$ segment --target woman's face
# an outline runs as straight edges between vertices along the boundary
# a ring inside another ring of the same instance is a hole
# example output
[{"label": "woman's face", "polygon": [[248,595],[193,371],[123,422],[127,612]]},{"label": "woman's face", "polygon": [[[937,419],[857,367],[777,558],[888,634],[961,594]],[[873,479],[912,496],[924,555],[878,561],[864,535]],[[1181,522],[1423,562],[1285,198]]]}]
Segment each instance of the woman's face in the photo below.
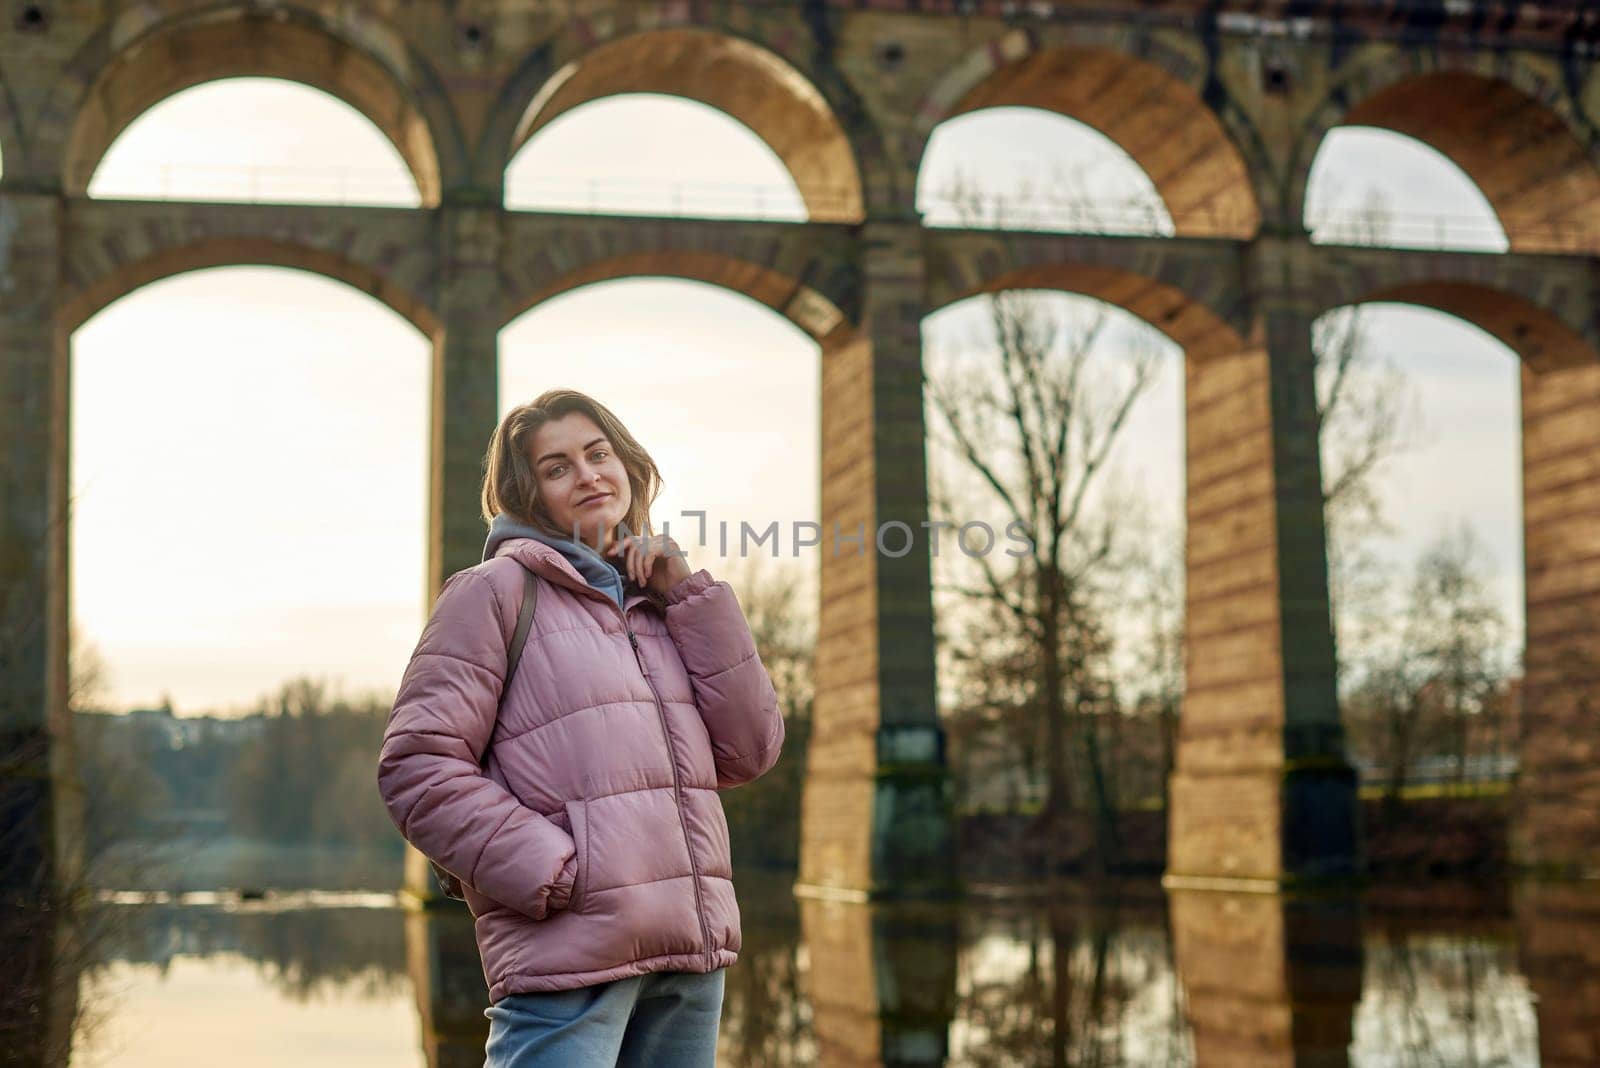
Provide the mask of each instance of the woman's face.
[{"label": "woman's face", "polygon": [[598,425],[587,414],[571,413],[545,423],[535,433],[529,449],[540,497],[556,527],[570,538],[575,527],[579,528],[581,540],[602,551],[609,546],[617,524],[624,519],[631,505],[631,492],[625,466]]}]

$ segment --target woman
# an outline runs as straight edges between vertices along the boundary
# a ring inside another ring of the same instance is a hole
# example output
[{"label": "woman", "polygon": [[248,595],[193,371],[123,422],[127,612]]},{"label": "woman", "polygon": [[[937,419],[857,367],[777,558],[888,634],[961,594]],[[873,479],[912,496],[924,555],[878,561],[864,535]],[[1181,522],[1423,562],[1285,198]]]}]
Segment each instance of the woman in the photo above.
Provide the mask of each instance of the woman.
[{"label": "woman", "polygon": [[[610,411],[582,393],[555,389],[505,415],[489,443],[481,503],[490,527],[482,562],[447,579],[402,680],[380,754],[378,781],[386,807],[404,837],[461,880],[491,997],[486,1066],[626,1064],[714,1065],[725,967],[735,962],[741,939],[725,819],[717,791],[751,781],[774,766],[785,735],[776,695],[731,586],[688,566],[671,538],[618,536],[651,529],[648,512],[661,483],[655,463]],[[510,643],[523,597],[525,567],[538,576],[538,604],[509,690],[500,705]]]}]

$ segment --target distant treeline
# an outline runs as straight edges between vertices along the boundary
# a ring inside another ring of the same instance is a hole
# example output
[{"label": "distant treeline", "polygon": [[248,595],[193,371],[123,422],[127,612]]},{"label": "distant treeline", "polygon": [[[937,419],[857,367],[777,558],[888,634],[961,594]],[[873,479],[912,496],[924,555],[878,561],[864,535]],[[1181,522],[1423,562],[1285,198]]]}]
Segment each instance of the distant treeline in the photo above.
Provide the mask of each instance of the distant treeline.
[{"label": "distant treeline", "polygon": [[[178,717],[169,706],[119,715],[83,712],[77,714],[79,762],[85,794],[87,845],[94,855],[116,840],[163,839],[177,834],[234,835],[287,844],[337,844],[354,848],[401,849],[402,840],[381,803],[376,783],[377,760],[392,699],[378,694],[341,696],[322,681],[297,677],[242,718]],[[723,794],[737,855],[745,862],[769,866],[792,866],[797,855],[799,798],[808,717],[791,717],[790,735],[780,764],[760,782]]]},{"label": "distant treeline", "polygon": [[380,846],[397,844],[399,839],[376,792],[375,762],[391,702],[378,695],[342,696],[317,679],[300,678],[287,682],[248,715],[235,718],[177,718],[169,707],[116,716],[80,712],[77,717],[79,760],[85,790],[88,843],[93,852],[122,837],[162,837],[191,830],[229,833],[278,842],[311,842]]}]

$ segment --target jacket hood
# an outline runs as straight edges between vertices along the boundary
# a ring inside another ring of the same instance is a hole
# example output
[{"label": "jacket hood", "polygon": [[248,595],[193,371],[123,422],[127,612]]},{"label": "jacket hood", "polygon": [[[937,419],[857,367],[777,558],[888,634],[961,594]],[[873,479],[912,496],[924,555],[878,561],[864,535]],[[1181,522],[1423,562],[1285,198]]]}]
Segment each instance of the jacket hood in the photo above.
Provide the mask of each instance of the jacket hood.
[{"label": "jacket hood", "polygon": [[518,522],[502,512],[492,520],[482,555],[484,562],[493,559],[502,543],[517,538],[527,538],[537,541],[558,551],[565,557],[584,580],[622,606],[624,595],[625,577],[618,568],[601,556],[599,552],[584,543],[548,534],[538,529]]}]

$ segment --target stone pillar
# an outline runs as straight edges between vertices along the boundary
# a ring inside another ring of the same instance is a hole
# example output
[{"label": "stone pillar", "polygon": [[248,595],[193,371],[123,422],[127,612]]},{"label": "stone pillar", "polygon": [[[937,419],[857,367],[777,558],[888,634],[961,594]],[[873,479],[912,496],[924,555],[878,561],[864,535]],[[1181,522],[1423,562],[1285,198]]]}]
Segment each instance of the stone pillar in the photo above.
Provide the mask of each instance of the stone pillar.
[{"label": "stone pillar", "polygon": [[957,907],[949,903],[904,902],[874,905],[804,898],[801,903],[802,935],[809,960],[809,1001],[820,1063],[832,1066],[941,1065],[948,1059],[949,1027],[955,1011],[959,929]]},{"label": "stone pillar", "polygon": [[825,348],[821,370],[821,606],[814,719],[802,805],[802,846],[798,890],[861,897],[940,896],[955,884],[950,798],[936,705],[928,538],[920,328],[924,288],[921,228],[914,222],[870,222],[862,226],[862,318],[859,332]]},{"label": "stone pillar", "polygon": [[1526,589],[1526,645],[1520,716],[1520,771],[1516,787],[1512,841],[1515,863],[1549,873],[1600,875],[1600,363],[1564,367],[1522,366],[1523,459]]},{"label": "stone pillar", "polygon": [[1600,889],[1582,882],[1526,881],[1515,887],[1514,902],[1520,968],[1535,998],[1539,1039],[1539,1062],[1542,1068],[1589,1068],[1600,1063]]},{"label": "stone pillar", "polygon": [[84,962],[75,958],[72,909],[87,893],[82,881],[82,796],[78,785],[72,716],[68,704],[68,423],[69,374],[68,341],[55,325],[62,267],[62,202],[56,194],[0,191],[0,958],[10,962],[0,1018],[0,1043],[30,1063],[53,1063],[67,1051],[77,999],[77,972]]},{"label": "stone pillar", "polygon": [[[1187,506],[1186,687],[1169,814],[1168,881],[1240,880],[1273,885],[1296,878],[1349,874],[1360,868],[1355,776],[1345,757],[1335,686],[1336,666],[1328,594],[1311,336],[1313,302],[1258,284],[1256,328],[1244,352],[1186,358]],[[1259,276],[1288,271],[1269,246],[1253,267]]]},{"label": "stone pillar", "polygon": [[[439,278],[435,297],[440,328],[434,339],[430,416],[428,543],[424,603],[430,607],[447,577],[480,561],[487,529],[479,511],[484,456],[498,416],[498,333],[503,316],[499,274],[503,237],[501,212],[494,208],[447,206],[437,210]],[[424,900],[442,902],[426,859],[409,845],[406,852],[406,888]]]},{"label": "stone pillar", "polygon": [[425,1061],[429,1068],[478,1068],[483,1064],[490,1023],[483,1013],[488,997],[470,915],[464,908],[443,910],[411,909],[405,916],[407,970],[412,980]]},{"label": "stone pillar", "polygon": [[441,333],[435,337],[432,380],[429,497],[428,603],[451,573],[479,563],[487,527],[479,514],[483,458],[498,416],[498,336],[503,308],[499,272],[503,241],[501,212],[491,208],[446,207],[438,211],[440,275],[437,299]]},{"label": "stone pillar", "polygon": [[1360,901],[1353,897],[1293,899],[1281,895],[1174,889],[1168,896],[1176,964],[1194,1037],[1195,1068],[1265,1068],[1269,1066],[1331,1068],[1347,1065],[1355,1009],[1360,1000],[1363,962]]}]

